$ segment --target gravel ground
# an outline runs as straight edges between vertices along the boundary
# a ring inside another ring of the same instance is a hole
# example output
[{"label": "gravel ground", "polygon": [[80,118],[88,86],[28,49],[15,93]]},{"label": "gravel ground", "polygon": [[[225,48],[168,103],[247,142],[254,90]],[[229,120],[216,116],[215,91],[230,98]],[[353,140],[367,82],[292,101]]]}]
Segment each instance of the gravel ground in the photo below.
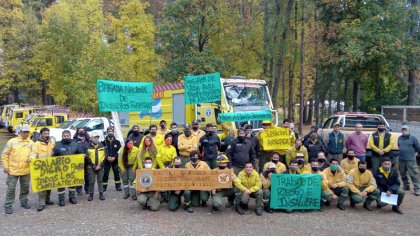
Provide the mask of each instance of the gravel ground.
[{"label": "gravel ground", "polygon": [[[390,206],[380,210],[374,208],[374,212],[368,212],[359,205],[351,210],[348,199],[346,203],[347,211],[341,211],[334,207],[335,203],[330,207],[326,207],[323,212],[296,212],[289,214],[280,211],[270,214],[264,212],[262,217],[257,217],[253,212],[253,203],[245,215],[241,216],[231,209],[225,209],[214,214],[208,214],[208,208],[195,208],[193,214],[189,214],[180,208],[177,212],[170,212],[167,208],[167,204],[163,204],[158,212],[143,211],[137,202],[130,199],[126,200],[122,199],[122,192],[116,192],[111,178],[109,188],[105,195],[106,201],[100,201],[97,193],[93,202],[87,202],[87,195],[78,198],[78,204],[74,205],[70,204],[66,195],[66,206],[61,208],[57,205],[49,206],[42,212],[36,212],[37,194],[31,192],[29,197],[32,208],[28,210],[20,208],[18,197],[18,188],[12,215],[6,215],[2,212],[0,219],[0,235],[49,235],[53,234],[70,235],[193,235],[201,234],[210,235],[249,235],[259,233],[263,235],[303,235],[331,235],[335,234],[344,235],[414,235],[420,228],[419,224],[420,220],[420,197],[415,197],[411,191],[406,192],[406,197],[401,208],[405,215],[399,215],[391,211]],[[3,207],[6,188],[6,176],[1,170],[0,177],[0,203]],[[3,146],[6,133],[0,132],[0,146]],[[52,191],[52,199],[57,203],[56,191]]]}]

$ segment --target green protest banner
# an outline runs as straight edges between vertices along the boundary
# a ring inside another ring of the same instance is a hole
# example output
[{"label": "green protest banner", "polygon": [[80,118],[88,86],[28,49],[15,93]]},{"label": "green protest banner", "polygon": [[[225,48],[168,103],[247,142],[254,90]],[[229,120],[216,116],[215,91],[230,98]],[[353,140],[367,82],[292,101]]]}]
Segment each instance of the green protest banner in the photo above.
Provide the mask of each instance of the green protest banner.
[{"label": "green protest banner", "polygon": [[271,190],[270,207],[273,209],[300,210],[320,209],[321,193],[321,185],[322,179],[321,175],[315,174],[305,174],[301,175],[287,174],[273,174],[271,180]]},{"label": "green protest banner", "polygon": [[153,83],[149,82],[124,82],[108,80],[101,80],[97,79],[97,88],[99,111],[102,112],[112,111],[119,112],[142,111],[148,111],[152,109]]},{"label": "green protest banner", "polygon": [[230,113],[220,113],[218,117],[220,122],[240,122],[247,121],[272,120],[272,112],[269,110],[263,110],[261,111],[240,112]]},{"label": "green protest banner", "polygon": [[184,76],[185,98],[185,104],[195,104],[211,102],[220,101],[221,99],[221,90],[220,73],[216,72],[218,73],[214,73],[194,76]]}]

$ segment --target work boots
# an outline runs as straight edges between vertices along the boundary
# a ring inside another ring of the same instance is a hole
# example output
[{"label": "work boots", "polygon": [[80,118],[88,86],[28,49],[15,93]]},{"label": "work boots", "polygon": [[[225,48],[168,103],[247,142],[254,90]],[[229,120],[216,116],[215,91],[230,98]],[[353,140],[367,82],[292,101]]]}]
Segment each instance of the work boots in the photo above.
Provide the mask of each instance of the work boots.
[{"label": "work boots", "polygon": [[116,184],[115,187],[116,187],[116,191],[122,191],[121,185],[120,184]]},{"label": "work boots", "polygon": [[131,190],[131,194],[132,200],[137,200],[136,191],[133,187]]},{"label": "work boots", "polygon": [[240,204],[237,204],[235,207],[236,212],[241,215],[244,215],[244,211],[241,206]]},{"label": "work boots", "polygon": [[92,201],[93,199],[93,195],[95,194],[91,193],[90,192],[88,199],[88,201]]},{"label": "work boots", "polygon": [[128,199],[130,197],[129,190],[128,188],[124,188],[124,194],[123,199]]},{"label": "work boots", "polygon": [[77,201],[75,197],[73,196],[69,198],[69,202],[72,204],[77,204]]},{"label": "work boots", "polygon": [[103,192],[100,192],[99,195],[99,199],[101,200],[105,200],[105,198]]}]

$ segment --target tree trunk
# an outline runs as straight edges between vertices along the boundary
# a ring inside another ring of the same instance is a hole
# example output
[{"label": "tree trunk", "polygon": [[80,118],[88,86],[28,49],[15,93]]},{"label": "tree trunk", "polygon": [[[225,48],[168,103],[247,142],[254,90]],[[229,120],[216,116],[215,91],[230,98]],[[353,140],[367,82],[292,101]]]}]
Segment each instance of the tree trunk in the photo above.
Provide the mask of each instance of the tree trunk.
[{"label": "tree trunk", "polygon": [[283,118],[285,118],[287,114],[286,113],[286,108],[285,93],[286,95],[285,90],[285,85],[286,87],[285,79],[285,75],[284,77],[285,71],[283,71],[282,78],[282,96],[281,94],[282,100],[282,104]]},{"label": "tree trunk", "polygon": [[47,96],[47,88],[46,81],[44,80],[42,80],[42,88],[41,92],[42,98],[42,104],[44,105],[48,105]]},{"label": "tree trunk", "polygon": [[353,107],[352,111],[355,112],[359,111],[360,103],[360,84],[356,81],[354,81],[353,84]]},{"label": "tree trunk", "polygon": [[263,7],[264,18],[263,27],[263,36],[264,46],[263,65],[263,73],[264,77],[267,77],[268,75],[270,60],[270,55],[269,57],[270,51],[270,47],[269,40],[270,36],[269,29],[270,31],[269,24],[269,14],[268,1],[270,0],[264,0],[262,1]]},{"label": "tree trunk", "polygon": [[349,99],[348,92],[349,84],[349,80],[346,78],[344,78],[344,100],[343,98],[344,102],[344,111],[347,112],[349,111],[349,107],[350,103],[348,97]]},{"label": "tree trunk", "polygon": [[315,0],[314,3],[314,23],[315,39],[315,53],[314,57],[315,63],[315,77],[313,95],[314,93],[315,113],[315,123],[319,125],[320,120],[319,117],[320,113],[319,108],[320,101],[319,100],[319,92],[317,88],[319,79],[319,73],[318,52],[318,40],[317,21],[317,5]]},{"label": "tree trunk", "polygon": [[288,95],[289,99],[288,114],[288,118],[290,121],[294,121],[294,101],[293,92],[294,84],[293,86],[294,76],[294,66],[290,65],[289,66],[289,93]]},{"label": "tree trunk", "polygon": [[305,33],[305,0],[303,0],[302,2],[302,6],[301,27],[301,34],[300,55],[300,64],[299,85],[299,101],[300,105],[299,118],[299,134],[303,134],[303,110],[304,106],[303,93],[304,86],[303,88],[304,72],[304,66],[305,68],[304,59],[304,54],[305,46],[304,42],[305,38],[304,31]]},{"label": "tree trunk", "polygon": [[311,99],[309,99],[308,115],[307,117],[306,124],[310,124],[308,125],[312,124],[313,116],[313,105],[314,101],[311,97]]},{"label": "tree trunk", "polygon": [[[276,69],[274,81],[272,98],[274,107],[277,108],[277,99],[281,77],[283,73],[282,71],[283,69],[283,56],[285,52],[286,48],[286,47],[282,45],[286,43],[287,36],[289,31],[290,18],[291,10],[293,4],[293,0],[289,0],[287,5],[286,14],[286,18],[282,35],[282,41],[278,44],[282,44],[278,45],[279,51],[276,64]],[[279,14],[279,22],[281,18]],[[277,0],[278,3],[281,0]]]}]

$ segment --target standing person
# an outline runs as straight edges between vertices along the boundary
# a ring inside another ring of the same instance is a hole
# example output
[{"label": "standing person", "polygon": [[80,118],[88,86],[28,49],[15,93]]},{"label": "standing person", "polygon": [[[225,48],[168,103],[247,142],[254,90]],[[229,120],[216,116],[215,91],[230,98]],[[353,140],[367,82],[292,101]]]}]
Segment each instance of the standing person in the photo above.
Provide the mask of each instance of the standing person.
[{"label": "standing person", "polygon": [[[184,198],[185,210],[189,213],[193,213],[193,211],[191,207],[192,206],[196,207],[200,205],[200,201],[202,207],[206,207],[207,206],[207,202],[209,198],[209,192],[207,191],[193,190],[185,190],[184,193]],[[204,161],[200,161],[199,158],[199,153],[196,151],[192,151],[190,154],[190,162],[187,163],[185,167],[187,169],[208,170],[210,169],[206,162]]]},{"label": "standing person", "polygon": [[381,161],[382,157],[388,157],[392,159],[389,152],[390,152],[394,145],[394,141],[390,133],[386,131],[385,124],[386,123],[380,122],[377,125],[377,131],[373,133],[369,139],[369,144],[372,150],[371,165],[372,163],[372,170],[375,170],[379,168]]},{"label": "standing person", "polygon": [[102,143],[99,141],[100,135],[96,132],[92,132],[90,140],[90,145],[86,152],[86,156],[85,161],[87,163],[87,167],[88,177],[89,186],[88,190],[89,194],[88,201],[93,201],[95,182],[96,180],[98,185],[99,199],[101,200],[105,200],[103,188],[104,163],[106,154],[106,150]]},{"label": "standing person", "polygon": [[[74,139],[78,145],[79,150],[80,150],[85,154],[90,146],[90,138],[84,128],[80,128],[78,132],[75,139]],[[88,194],[88,190],[89,182],[88,175],[87,171],[86,171],[88,167],[86,161],[85,161],[84,186],[77,186],[76,188],[76,192],[77,192],[79,196],[83,196],[83,194],[82,192],[84,188],[86,194]]]},{"label": "standing person", "polygon": [[200,121],[198,120],[194,120],[192,123],[192,134],[197,138],[195,139],[200,140],[205,134],[206,136],[206,132],[200,129],[199,128]]},{"label": "standing person", "polygon": [[251,197],[256,198],[255,205],[255,212],[257,216],[261,216],[262,214],[263,197],[262,184],[258,172],[254,170],[253,164],[249,162],[245,164],[245,168],[239,174],[237,178],[236,186],[240,192],[238,195],[237,193],[235,210],[236,210],[238,214],[243,215],[246,210],[248,209],[248,205]]},{"label": "standing person", "polygon": [[[170,191],[169,194],[168,204],[168,208],[170,211],[174,211],[178,210],[181,205],[181,199],[183,195],[183,191],[179,190],[175,191]],[[170,168],[174,168],[178,169],[179,168],[183,168],[182,165],[182,157],[177,156],[174,160],[172,166],[171,164]]]},{"label": "standing person", "polygon": [[[78,154],[84,154],[83,150],[81,150],[79,146],[75,141],[71,139],[71,135],[70,131],[66,130],[65,129],[62,133],[62,137],[61,141],[56,143],[55,147],[54,147],[52,156],[62,156]],[[69,201],[72,205],[77,203],[76,194],[76,187],[69,187],[68,189],[68,193]],[[65,188],[59,188],[58,191],[58,197],[60,207],[65,205]],[[48,203],[47,201],[47,205],[49,205]]]},{"label": "standing person", "polygon": [[333,131],[329,133],[326,139],[327,150],[328,154],[328,160],[331,161],[331,159],[335,159],[339,161],[343,160],[343,154],[345,143],[345,138],[344,134],[340,131],[340,125],[341,124],[338,123],[334,124]]},{"label": "standing person", "polygon": [[138,125],[134,125],[132,128],[131,134],[128,135],[127,139],[132,140],[135,147],[139,148],[139,147],[144,136],[141,132],[140,134],[140,127]]},{"label": "standing person", "polygon": [[104,163],[105,167],[104,170],[103,183],[103,187],[104,193],[107,189],[110,169],[112,168],[114,175],[114,179],[116,191],[122,191],[121,185],[121,181],[118,166],[118,153],[121,147],[121,142],[115,138],[114,133],[114,128],[112,127],[108,127],[107,130],[107,135],[105,139],[102,143],[106,149],[106,157]]},{"label": "standing person", "polygon": [[265,120],[263,121],[262,122],[262,128],[263,130],[257,135],[260,144],[261,150],[261,152],[259,162],[259,171],[262,172],[263,168],[266,163],[270,161],[271,157],[272,150],[269,149],[269,147],[264,146],[264,143],[265,139],[268,139],[267,135],[265,131],[266,130],[272,129],[276,128],[272,125],[271,121]]},{"label": "standing person", "polygon": [[419,175],[419,171],[418,166],[416,160],[417,155],[420,150],[420,146],[418,141],[416,137],[410,134],[409,126],[404,125],[401,130],[402,134],[398,139],[399,155],[398,162],[399,166],[399,170],[404,187],[406,191],[410,190],[410,185],[408,180],[407,171],[410,176],[411,180],[414,187],[414,196],[420,196],[419,188],[420,189],[418,177]]},{"label": "standing person", "polygon": [[184,124],[184,133],[179,136],[178,139],[178,147],[179,153],[182,158],[181,160],[182,162],[182,167],[185,167],[185,164],[190,161],[190,153],[195,150],[198,150],[198,141],[199,141],[196,136],[192,135],[191,128],[192,127],[188,124]]},{"label": "standing person", "polygon": [[135,188],[134,183],[136,176],[135,170],[136,170],[138,166],[137,157],[139,150],[134,144],[133,140],[127,139],[124,146],[120,152],[120,156],[118,159],[118,166],[120,170],[120,174],[123,182],[124,196],[123,198],[126,199],[130,197],[130,193],[133,200],[137,200],[136,192]]},{"label": "standing person", "polygon": [[143,168],[142,162],[143,163],[146,157],[148,157],[152,158],[153,162],[153,168],[156,168],[157,164],[156,161],[158,153],[158,150],[153,141],[152,137],[150,136],[145,136],[140,147],[138,154],[138,168]]},{"label": "standing person", "polygon": [[340,165],[343,169],[346,174],[347,174],[353,169],[357,168],[358,166],[359,159],[357,158],[355,158],[355,154],[353,150],[349,149],[348,148],[346,156],[348,156],[347,157],[343,159],[340,163]]},{"label": "standing person", "polygon": [[161,136],[163,139],[165,135],[169,132],[171,131],[168,129],[167,128],[167,122],[165,120],[161,120],[159,124],[160,125],[160,129],[157,130],[157,135]]},{"label": "standing person", "polygon": [[[41,158],[47,158],[52,156],[54,147],[55,147],[55,140],[50,138],[49,133],[50,135],[50,130],[47,128],[42,128],[40,131],[40,135],[32,147],[32,150],[30,156],[30,160]],[[48,205],[52,205],[55,203],[50,200],[51,190],[44,190],[46,191],[42,191],[38,192],[38,206],[37,211],[41,211],[44,209],[46,204]],[[62,206],[65,204],[59,201],[59,205]]]},{"label": "standing person", "polygon": [[308,152],[306,148],[303,145],[301,140],[296,140],[295,143],[295,145],[290,148],[289,149],[286,154],[285,162],[283,163],[290,163],[290,159],[291,160],[296,158],[298,153],[303,154],[304,156],[305,161],[309,161]]},{"label": "standing person", "polygon": [[338,198],[337,207],[341,210],[345,210],[344,203],[349,194],[349,190],[347,186],[346,179],[346,174],[345,174],[343,169],[339,166],[339,162],[335,159],[331,159],[331,166],[325,169],[323,172],[327,178],[328,185],[329,189],[333,192],[332,195],[332,199],[334,199]]},{"label": "standing person", "polygon": [[271,184],[272,174],[278,173],[277,169],[275,164],[271,162],[267,162],[269,163],[266,163],[267,167],[267,169],[263,171],[260,175],[261,183],[262,181],[263,196],[263,200],[264,210],[269,213],[271,213],[274,211],[270,208]]},{"label": "standing person", "polygon": [[176,150],[177,154],[178,155],[179,155],[178,142],[179,137],[181,134],[178,130],[177,123],[173,122],[172,124],[171,122],[171,128],[170,133],[172,136],[172,146],[174,146]]},{"label": "standing person", "polygon": [[[383,158],[381,166],[379,169],[374,171],[374,176],[377,183],[378,189],[381,193],[386,193],[387,198],[392,195],[390,194],[394,194],[398,195],[397,204],[392,206],[392,211],[393,211],[399,214],[403,214],[404,213],[400,210],[400,206],[403,200],[404,196],[404,192],[400,188],[401,183],[399,179],[398,173],[396,169],[392,167],[392,161],[388,158]],[[378,207],[381,208],[388,204],[381,203],[381,195],[379,194],[377,201]]]},{"label": "standing person", "polygon": [[355,132],[351,134],[348,135],[346,139],[346,149],[348,150],[352,149],[355,153],[355,157],[359,159],[359,160],[366,161],[366,149],[368,142],[368,136],[362,132],[363,126],[361,123],[357,123],[355,127]]},{"label": "standing person", "polygon": [[[143,210],[148,210],[155,211],[159,210],[160,205],[159,196],[159,192],[157,191],[143,191],[145,192],[140,192],[138,199],[138,203],[142,206]],[[154,169],[153,166],[153,159],[149,157],[146,157],[142,165],[146,169]]]},{"label": "standing person", "polygon": [[326,152],[326,150],[324,144],[322,140],[318,138],[318,134],[316,132],[312,132],[310,135],[310,139],[305,142],[304,145],[306,148],[308,152],[309,159],[312,159],[317,158],[318,153],[321,151]]},{"label": "standing person", "polygon": [[290,121],[288,119],[284,119],[283,121],[282,128],[285,128],[290,130],[290,136],[289,134],[290,143],[290,147],[287,148],[282,150],[275,150],[280,154],[280,158],[281,162],[286,163],[288,163],[285,161],[287,153],[290,148],[292,148],[295,143],[295,133],[294,131],[290,129]]},{"label": "standing person", "polygon": [[266,163],[264,166],[262,171],[268,170],[269,168],[270,163],[273,163],[275,165],[276,169],[276,173],[280,174],[284,172],[287,169],[285,165],[281,162],[280,161],[280,154],[274,151],[272,153],[271,161]]},{"label": "standing person", "polygon": [[367,164],[363,161],[358,161],[358,167],[350,171],[347,177],[347,185],[349,189],[350,193],[350,206],[353,207],[357,204],[362,202],[364,198],[365,200],[363,206],[366,210],[371,211],[373,210],[370,205],[374,201],[379,197],[379,191],[377,188],[376,182],[371,171],[367,170]]},{"label": "standing person", "polygon": [[19,198],[21,206],[25,209],[30,209],[30,206],[28,202],[29,185],[30,177],[30,160],[29,158],[33,142],[29,137],[30,128],[27,126],[23,126],[20,130],[18,137],[10,139],[7,143],[2,154],[2,162],[3,172],[7,174],[7,178],[6,183],[7,184],[6,199],[4,205],[5,214],[13,214],[12,207],[15,200],[15,193],[17,182],[18,180],[20,184],[20,193]]},{"label": "standing person", "polygon": [[199,149],[201,154],[202,152],[203,159],[211,169],[213,169],[217,168],[217,162],[216,160],[219,153],[221,147],[221,143],[220,140],[217,135],[214,134],[213,125],[211,124],[207,124],[206,127],[206,135],[200,138],[199,143]]},{"label": "standing person", "polygon": [[[149,126],[149,134],[143,137],[142,141],[139,148],[141,151],[142,147],[143,143],[144,145],[144,140],[148,137],[151,139],[156,147],[157,148],[161,145],[165,144],[164,143],[164,135],[158,135],[157,132],[157,126],[152,124],[152,125]],[[155,163],[154,165],[156,165]]]},{"label": "standing person", "polygon": [[249,162],[253,163],[255,169],[256,167],[256,156],[255,151],[250,140],[246,139],[245,130],[239,128],[237,132],[239,136],[231,142],[227,149],[226,153],[232,166],[235,175],[238,175],[240,171],[242,171],[245,166],[245,163]]},{"label": "standing person", "polygon": [[[261,152],[260,144],[258,139],[253,133],[253,126],[251,125],[246,125],[245,128],[246,138],[251,141],[252,146],[256,155],[256,159],[257,163],[258,164],[260,158]],[[257,171],[259,171],[259,166],[257,166]]]},{"label": "standing person", "polygon": [[157,159],[158,165],[161,169],[170,167],[173,163],[174,158],[177,156],[176,150],[174,146],[172,146],[173,137],[171,133],[167,133],[165,136],[165,144],[159,147],[158,150]]}]

